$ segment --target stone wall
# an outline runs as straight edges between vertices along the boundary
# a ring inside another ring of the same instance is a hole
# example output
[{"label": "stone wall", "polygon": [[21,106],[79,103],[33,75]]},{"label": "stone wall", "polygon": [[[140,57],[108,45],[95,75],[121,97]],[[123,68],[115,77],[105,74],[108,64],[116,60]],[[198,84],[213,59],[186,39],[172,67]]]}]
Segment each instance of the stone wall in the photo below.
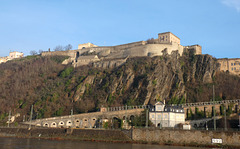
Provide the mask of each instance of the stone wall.
[{"label": "stone wall", "polygon": [[108,60],[101,61],[95,62],[91,65],[93,65],[93,67],[103,68],[107,69],[105,68],[113,68],[118,67],[125,63],[127,59],[126,57],[126,59],[122,59]]},{"label": "stone wall", "polygon": [[126,44],[125,44],[114,46],[114,50],[125,49],[134,47],[144,45],[147,43],[144,41],[140,41],[138,42],[134,42]]},{"label": "stone wall", "polygon": [[61,51],[47,52],[43,52],[42,51],[41,56],[66,56],[75,57],[76,55],[76,50],[71,50],[67,51]]},{"label": "stone wall", "polygon": [[105,119],[112,120],[112,118],[126,119],[125,118],[126,116],[129,120],[131,116],[134,116],[142,114],[141,113],[144,109],[141,108],[137,109],[130,109],[124,110],[125,107],[114,107],[113,111],[101,112],[97,112],[78,114],[58,117],[54,117],[41,119],[37,119],[30,122],[24,122],[23,124],[29,125],[30,124],[35,126],[48,127],[53,127],[57,128],[61,127],[68,128],[68,127],[75,128],[91,128],[95,126],[98,120],[102,119],[101,120]]},{"label": "stone wall", "polygon": [[202,47],[199,45],[192,45],[190,46],[184,46],[185,49],[193,50],[195,55],[201,55],[202,53]]},{"label": "stone wall", "polygon": [[221,144],[225,145],[240,146],[240,132],[230,132],[210,131],[198,131],[190,130],[192,131],[184,130],[170,130],[150,129],[133,129],[132,135],[132,139],[136,141],[142,141],[162,143],[167,143],[180,144],[185,145],[183,144],[206,145],[211,145],[211,142],[212,138],[221,139],[222,139],[223,143]]},{"label": "stone wall", "polygon": [[217,62],[219,67],[218,68],[219,71],[223,71],[226,72],[226,71],[232,74],[239,75],[240,75],[240,58],[236,58],[232,59],[224,58],[226,59],[218,59]]},{"label": "stone wall", "polygon": [[69,139],[88,140],[94,140],[113,141],[129,141],[131,140],[123,131],[119,130],[108,130],[80,129],[59,129],[53,128],[55,129],[43,128],[34,128],[30,129],[24,128],[0,128],[0,137],[10,137],[8,136],[17,137],[24,137],[31,138],[31,137],[40,139],[41,138],[56,138]]}]

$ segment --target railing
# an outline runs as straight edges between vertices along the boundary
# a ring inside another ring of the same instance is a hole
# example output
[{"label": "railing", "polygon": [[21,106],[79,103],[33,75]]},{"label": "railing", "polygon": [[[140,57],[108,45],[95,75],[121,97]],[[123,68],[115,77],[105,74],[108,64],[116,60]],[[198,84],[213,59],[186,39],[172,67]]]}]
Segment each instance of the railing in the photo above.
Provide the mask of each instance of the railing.
[{"label": "railing", "polygon": [[223,104],[236,103],[240,103],[240,99],[235,99],[237,100],[229,100],[217,101],[203,102],[192,103],[180,104],[177,106],[188,107],[199,106],[210,105]]},{"label": "railing", "polygon": [[137,109],[149,109],[150,107],[150,105],[140,105],[136,106],[127,106],[113,107],[109,107],[107,108],[107,112],[116,111],[128,110]]}]

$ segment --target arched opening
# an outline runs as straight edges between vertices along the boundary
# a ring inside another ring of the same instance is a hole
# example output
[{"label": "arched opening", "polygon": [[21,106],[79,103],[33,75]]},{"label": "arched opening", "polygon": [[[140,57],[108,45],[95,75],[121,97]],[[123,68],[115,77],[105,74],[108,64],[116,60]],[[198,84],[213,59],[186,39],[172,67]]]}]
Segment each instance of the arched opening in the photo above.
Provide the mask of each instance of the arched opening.
[{"label": "arched opening", "polygon": [[64,126],[64,122],[62,121],[61,120],[58,124],[58,126],[62,128]]},{"label": "arched opening", "polygon": [[122,127],[122,123],[121,119],[120,119],[116,117],[114,117],[112,121],[112,125],[114,129],[118,129]]},{"label": "arched opening", "polygon": [[48,123],[44,123],[43,127],[49,127],[49,124]]},{"label": "arched opening", "polygon": [[80,54],[78,51],[76,54],[76,58],[77,58],[81,55]]},{"label": "arched opening", "polygon": [[131,115],[130,118],[130,122],[134,122],[135,118],[134,115]]},{"label": "arched opening", "polygon": [[160,127],[161,127],[161,123],[158,123],[157,126]]},{"label": "arched opening", "polygon": [[197,124],[194,124],[194,128],[197,128]]},{"label": "arched opening", "polygon": [[72,121],[70,120],[68,120],[66,124],[67,127],[71,127],[72,125]]},{"label": "arched opening", "polygon": [[57,126],[56,122],[52,122],[54,123],[51,123],[51,127],[57,127]]}]

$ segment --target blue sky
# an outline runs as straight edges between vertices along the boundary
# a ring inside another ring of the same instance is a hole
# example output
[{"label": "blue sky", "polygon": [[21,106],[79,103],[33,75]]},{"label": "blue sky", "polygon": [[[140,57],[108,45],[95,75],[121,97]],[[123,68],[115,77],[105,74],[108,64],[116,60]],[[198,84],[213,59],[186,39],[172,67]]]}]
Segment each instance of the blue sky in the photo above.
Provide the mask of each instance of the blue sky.
[{"label": "blue sky", "polygon": [[210,54],[217,58],[234,58],[240,56],[240,0],[0,0],[0,56],[7,56],[10,51],[18,51],[28,55],[31,50],[39,51],[40,49],[45,51],[49,48],[52,49],[58,45],[64,45],[71,44],[73,49],[77,49],[77,45],[82,43],[91,42],[100,46],[106,46],[123,44],[137,41],[146,40],[149,38],[157,38],[158,33],[170,31],[179,37],[182,45],[187,45],[198,44],[202,46],[204,54]]}]

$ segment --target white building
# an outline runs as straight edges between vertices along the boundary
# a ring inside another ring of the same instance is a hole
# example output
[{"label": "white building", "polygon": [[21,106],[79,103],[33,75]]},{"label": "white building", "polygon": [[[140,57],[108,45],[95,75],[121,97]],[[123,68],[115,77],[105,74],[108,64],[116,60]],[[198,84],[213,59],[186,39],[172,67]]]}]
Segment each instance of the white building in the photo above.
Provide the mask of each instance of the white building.
[{"label": "white building", "polygon": [[176,106],[172,106],[166,105],[162,102],[157,102],[154,107],[150,109],[149,114],[149,118],[152,123],[157,127],[175,127],[179,124],[184,124],[185,122],[185,117],[184,110],[182,107]]},{"label": "white building", "polygon": [[15,52],[17,51],[13,52],[10,52],[9,54],[9,58],[8,56],[9,60],[11,60],[17,58],[21,58],[25,55],[21,52]]}]

